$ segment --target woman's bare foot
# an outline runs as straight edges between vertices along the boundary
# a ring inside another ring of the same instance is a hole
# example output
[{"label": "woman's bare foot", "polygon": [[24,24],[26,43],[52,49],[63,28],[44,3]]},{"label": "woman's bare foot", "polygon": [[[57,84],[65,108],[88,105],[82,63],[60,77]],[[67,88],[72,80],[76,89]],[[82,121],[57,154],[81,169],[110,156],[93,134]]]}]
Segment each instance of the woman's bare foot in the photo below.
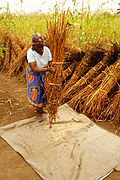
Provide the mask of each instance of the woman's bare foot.
[{"label": "woman's bare foot", "polygon": [[40,113],[37,113],[37,118],[40,123],[41,121],[42,123],[43,119]]},{"label": "woman's bare foot", "polygon": [[44,114],[42,113],[47,113],[47,110],[43,109],[43,107],[39,108],[40,107],[35,107],[35,112],[42,114],[40,113]]},{"label": "woman's bare foot", "polygon": [[34,111],[38,113],[40,109],[39,107],[34,107]]},{"label": "woman's bare foot", "polygon": [[45,114],[49,113],[46,111],[48,110],[46,110],[42,108],[41,107],[40,113]]}]

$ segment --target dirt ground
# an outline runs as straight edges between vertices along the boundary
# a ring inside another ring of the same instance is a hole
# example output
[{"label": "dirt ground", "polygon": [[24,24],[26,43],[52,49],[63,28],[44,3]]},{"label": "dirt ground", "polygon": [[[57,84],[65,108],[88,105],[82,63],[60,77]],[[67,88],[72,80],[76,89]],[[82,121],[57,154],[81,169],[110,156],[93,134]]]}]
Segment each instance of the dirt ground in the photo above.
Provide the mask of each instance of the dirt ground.
[{"label": "dirt ground", "polygon": [[[24,79],[22,79],[22,80],[17,77],[9,77],[4,74],[3,75],[0,71],[0,126],[2,126],[18,121],[22,119],[29,118],[35,116],[36,114],[34,110],[29,104],[27,98],[27,85]],[[31,167],[30,165],[26,163],[24,159],[17,153],[1,138],[0,139],[0,180],[28,180],[39,180],[41,179],[37,174]],[[116,135],[120,136],[120,132],[118,132],[118,128],[111,125],[107,122],[101,122],[97,124],[99,125],[99,126],[106,129],[111,132],[116,134]],[[109,180],[120,180],[120,172],[116,172],[114,171],[110,176],[105,179]]]}]

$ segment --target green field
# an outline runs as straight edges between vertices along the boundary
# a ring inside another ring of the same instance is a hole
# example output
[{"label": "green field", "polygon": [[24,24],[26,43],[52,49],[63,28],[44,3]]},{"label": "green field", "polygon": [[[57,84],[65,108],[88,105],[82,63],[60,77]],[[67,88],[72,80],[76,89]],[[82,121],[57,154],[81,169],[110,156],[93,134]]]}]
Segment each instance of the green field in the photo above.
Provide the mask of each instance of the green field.
[{"label": "green field", "polygon": [[[80,14],[80,13],[76,11],[72,12],[69,11],[68,16],[68,21],[70,25],[70,31],[69,36],[67,39],[67,43],[70,47],[75,48],[79,48],[83,49],[85,48],[89,48],[94,44],[102,43],[105,47],[108,42],[113,41],[117,42],[119,45],[120,39],[120,15],[118,14],[112,14],[105,12],[98,12],[96,11],[93,15],[89,12]],[[23,14],[13,13],[13,14],[9,11],[4,13],[0,14],[0,29],[4,29],[2,28],[9,29],[14,34],[20,37],[24,43],[28,43],[31,42],[31,37],[34,32],[40,32],[45,35],[47,30],[46,25],[46,19],[49,20],[49,18],[53,15],[49,13],[47,14],[43,14],[33,13],[29,14],[21,13]]]}]

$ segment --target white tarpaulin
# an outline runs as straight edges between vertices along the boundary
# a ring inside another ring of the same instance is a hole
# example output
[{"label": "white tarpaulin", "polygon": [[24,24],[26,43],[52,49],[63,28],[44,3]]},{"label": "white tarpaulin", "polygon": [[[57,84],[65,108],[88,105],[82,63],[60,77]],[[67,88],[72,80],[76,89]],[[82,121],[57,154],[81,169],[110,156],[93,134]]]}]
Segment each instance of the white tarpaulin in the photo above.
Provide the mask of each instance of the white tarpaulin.
[{"label": "white tarpaulin", "polygon": [[43,179],[54,180],[95,180],[103,178],[115,169],[120,170],[120,138],[117,136],[102,129],[89,120],[87,117],[82,114],[79,114],[74,111],[66,104],[58,108],[60,109],[58,111],[57,123],[53,125],[49,130],[48,121],[48,115],[43,115],[44,121],[40,123],[37,121],[36,117],[30,119],[26,119],[0,128],[0,135],[13,149],[21,154],[24,158],[32,167]]}]

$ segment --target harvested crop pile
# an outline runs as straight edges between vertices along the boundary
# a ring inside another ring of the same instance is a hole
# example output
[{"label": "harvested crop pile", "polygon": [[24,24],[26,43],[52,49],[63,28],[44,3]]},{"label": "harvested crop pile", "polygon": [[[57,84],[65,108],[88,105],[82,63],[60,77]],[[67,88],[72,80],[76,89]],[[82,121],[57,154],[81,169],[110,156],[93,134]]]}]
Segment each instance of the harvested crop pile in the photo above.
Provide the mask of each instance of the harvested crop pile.
[{"label": "harvested crop pile", "polygon": [[[120,79],[120,59],[119,59],[111,66],[113,67],[110,67],[108,72],[104,78],[103,79],[99,87],[86,99],[84,112],[89,115],[94,117],[94,119],[99,119],[99,117],[106,107],[106,103],[109,102],[108,94],[110,91]],[[118,108],[119,110],[119,105]]]},{"label": "harvested crop pile", "polygon": [[113,121],[114,123],[114,124],[118,125],[120,122],[120,84],[118,90],[115,95],[110,101],[107,106],[101,114],[99,118],[105,120]]},{"label": "harvested crop pile", "polygon": [[[118,59],[114,64],[109,67],[105,67],[107,68],[95,78],[93,80],[90,84],[75,94],[71,100],[68,103],[70,106],[79,112],[86,114],[89,117],[94,119],[94,121],[97,121],[99,118],[104,117],[104,119],[108,119],[108,116],[110,119],[110,113],[112,113],[112,118],[111,120],[118,123],[119,125],[120,121],[120,120],[118,116],[119,113],[115,113],[118,112],[119,112],[119,104],[117,99],[116,103],[117,103],[116,109],[113,109],[109,104],[111,100],[108,96],[108,95],[111,90],[116,84],[120,79],[120,59]],[[117,98],[119,99],[119,90],[118,92],[113,98],[113,100]],[[111,108],[111,110],[110,112],[110,109],[108,108]],[[115,101],[112,102],[114,103],[115,103]],[[104,116],[107,115],[106,117]],[[117,120],[115,119],[118,118]],[[109,114],[108,112],[109,110]],[[101,115],[102,113],[102,117]]]},{"label": "harvested crop pile", "polygon": [[100,61],[93,67],[83,76],[73,85],[68,89],[66,91],[63,96],[64,101],[67,101],[71,99],[73,95],[78,93],[79,91],[92,82],[93,79],[103,71],[106,67],[108,65],[111,63],[112,63],[116,60],[119,50],[119,48],[117,44],[112,44],[114,45],[111,45],[109,50],[101,61]]},{"label": "harvested crop pile", "polygon": [[84,88],[79,91],[73,95],[72,99],[67,103],[72,107],[72,108],[81,113],[83,112],[85,107],[84,104],[87,98],[91,96],[91,95],[101,83],[103,78],[105,77],[106,73],[108,73],[109,69],[107,68],[106,67],[105,71],[104,71],[97,76],[98,77],[94,78],[92,82]]},{"label": "harvested crop pile", "polygon": [[0,45],[5,48],[3,48],[4,57],[2,58],[0,58],[1,62],[0,63],[0,70],[1,70],[7,74],[10,75],[21,73],[23,73],[22,70],[23,72],[25,68],[27,63],[26,60],[26,53],[28,49],[31,45],[32,44],[30,44],[26,46],[25,45],[19,38],[13,35],[10,31],[6,30],[1,30]]},{"label": "harvested crop pile", "polygon": [[[72,86],[73,85],[78,81],[80,76],[81,76],[88,71],[88,67],[90,67],[93,63],[93,59],[95,63],[99,61],[101,57],[100,54],[101,56],[101,51],[98,51],[94,49],[94,50],[89,51],[85,53],[85,55],[78,65],[77,65],[75,70],[72,76],[65,86],[62,92],[64,95]],[[66,96],[63,96],[63,100],[64,98]]]}]

